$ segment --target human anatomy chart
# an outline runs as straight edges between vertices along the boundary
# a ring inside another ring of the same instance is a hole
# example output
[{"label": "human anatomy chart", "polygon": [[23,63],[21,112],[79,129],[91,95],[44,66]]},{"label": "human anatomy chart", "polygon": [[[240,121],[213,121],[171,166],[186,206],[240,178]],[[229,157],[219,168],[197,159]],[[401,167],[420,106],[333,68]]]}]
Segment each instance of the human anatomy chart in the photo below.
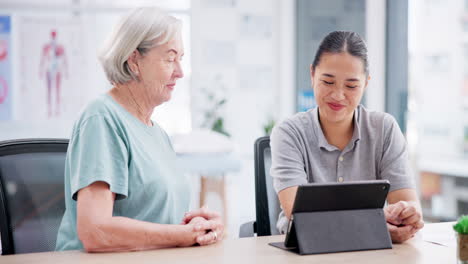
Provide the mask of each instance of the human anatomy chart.
[{"label": "human anatomy chart", "polygon": [[19,47],[19,71],[20,75],[19,82],[18,100],[28,107],[18,107],[17,120],[28,120],[32,118],[44,119],[70,118],[75,116],[82,106],[82,97],[79,93],[84,91],[85,87],[83,46],[84,48],[82,25],[79,18],[72,17],[36,17],[20,17],[18,21]]},{"label": "human anatomy chart", "polygon": [[11,21],[9,16],[0,16],[0,121],[3,121],[12,119],[12,107],[11,84],[11,80],[12,76],[11,72],[11,35],[10,37],[11,29]]}]

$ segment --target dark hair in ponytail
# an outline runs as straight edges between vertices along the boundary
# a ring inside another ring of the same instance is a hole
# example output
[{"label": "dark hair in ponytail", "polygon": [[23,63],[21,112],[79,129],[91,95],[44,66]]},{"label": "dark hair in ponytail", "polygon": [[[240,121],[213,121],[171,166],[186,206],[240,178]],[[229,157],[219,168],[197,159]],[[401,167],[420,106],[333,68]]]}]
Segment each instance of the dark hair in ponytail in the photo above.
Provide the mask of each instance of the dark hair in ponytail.
[{"label": "dark hair in ponytail", "polygon": [[335,31],[328,34],[322,41],[316,53],[312,66],[314,71],[318,65],[323,54],[326,53],[339,53],[346,52],[362,60],[364,67],[364,71],[368,76],[369,72],[369,69],[367,53],[367,48],[366,44],[360,35],[354,32],[348,31]]}]

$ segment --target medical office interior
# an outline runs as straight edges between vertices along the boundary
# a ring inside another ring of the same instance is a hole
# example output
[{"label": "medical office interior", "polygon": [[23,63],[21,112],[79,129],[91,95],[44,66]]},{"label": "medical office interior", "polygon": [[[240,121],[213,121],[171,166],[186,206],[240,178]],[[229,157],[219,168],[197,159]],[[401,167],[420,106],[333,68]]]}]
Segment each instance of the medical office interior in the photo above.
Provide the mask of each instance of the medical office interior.
[{"label": "medical office interior", "polygon": [[[204,204],[223,213],[227,237],[238,238],[241,224],[255,220],[254,142],[258,138],[269,135],[273,126],[295,113],[315,107],[314,96],[310,83],[309,68],[320,40],[329,32],[335,30],[352,30],[362,35],[368,44],[371,79],[362,103],[369,109],[390,113],[395,117],[406,138],[409,147],[411,164],[426,223],[454,221],[461,215],[468,214],[468,0],[151,0],[1,0],[0,5],[0,141],[25,138],[69,138],[74,122],[87,103],[111,88],[97,59],[97,52],[119,17],[132,8],[143,5],[158,5],[183,21],[183,37],[185,53],[183,64],[185,76],[177,83],[171,100],[156,109],[152,118],[165,129],[170,136],[182,168],[189,175],[193,192],[192,209]],[[13,181],[3,183],[7,192],[16,193],[18,185]],[[37,185],[49,185],[48,181],[38,181]]]}]

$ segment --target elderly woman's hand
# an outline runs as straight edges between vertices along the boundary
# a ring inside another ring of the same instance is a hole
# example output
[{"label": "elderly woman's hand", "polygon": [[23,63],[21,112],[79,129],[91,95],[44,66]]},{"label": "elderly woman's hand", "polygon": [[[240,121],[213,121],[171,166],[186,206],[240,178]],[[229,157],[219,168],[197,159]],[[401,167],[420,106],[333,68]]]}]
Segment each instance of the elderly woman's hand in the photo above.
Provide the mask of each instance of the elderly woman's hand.
[{"label": "elderly woman's hand", "polygon": [[[209,235],[214,227],[214,225],[210,223],[205,218],[197,216],[193,218],[187,223],[183,223],[184,229],[185,231],[180,239],[181,243],[178,244],[179,247],[185,247],[192,246],[198,243],[200,245],[207,245],[213,243],[212,239],[209,239]],[[208,236],[208,240],[204,238]]]},{"label": "elderly woman's hand", "polygon": [[203,208],[186,213],[182,221],[182,224],[186,224],[191,223],[191,221],[196,219],[200,217],[207,221],[199,223],[200,226],[205,229],[210,229],[210,231],[203,235],[197,238],[197,242],[201,245],[205,245],[214,243],[222,239],[224,234],[224,225],[221,216],[216,212],[208,210],[206,207],[201,207]]}]

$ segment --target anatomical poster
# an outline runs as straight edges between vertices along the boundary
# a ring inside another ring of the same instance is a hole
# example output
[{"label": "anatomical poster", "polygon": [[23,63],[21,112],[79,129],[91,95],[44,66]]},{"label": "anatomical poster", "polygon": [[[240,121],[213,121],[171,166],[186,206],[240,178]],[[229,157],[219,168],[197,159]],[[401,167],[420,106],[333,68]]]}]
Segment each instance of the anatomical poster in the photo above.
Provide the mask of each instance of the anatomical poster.
[{"label": "anatomical poster", "polygon": [[12,99],[11,82],[12,78],[11,55],[11,21],[10,16],[0,16],[0,121],[11,120],[12,118]]},{"label": "anatomical poster", "polygon": [[18,78],[19,86],[18,97],[17,120],[74,118],[83,105],[81,93],[86,90],[86,79],[84,75],[85,54],[82,24],[79,17],[67,16],[43,17],[23,16],[18,19],[19,74]]}]

